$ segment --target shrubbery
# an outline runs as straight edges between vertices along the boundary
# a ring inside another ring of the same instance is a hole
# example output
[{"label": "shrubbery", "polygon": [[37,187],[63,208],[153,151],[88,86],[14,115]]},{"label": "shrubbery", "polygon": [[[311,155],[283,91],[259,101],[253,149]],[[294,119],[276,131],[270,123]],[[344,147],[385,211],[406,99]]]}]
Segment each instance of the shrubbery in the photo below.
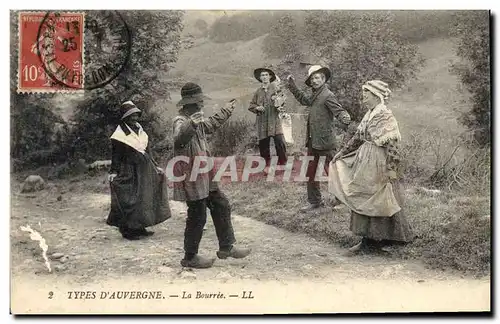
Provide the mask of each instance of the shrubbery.
[{"label": "shrubbery", "polygon": [[456,34],[459,38],[459,44],[457,50],[457,54],[463,61],[453,66],[452,69],[460,78],[462,82],[462,88],[469,92],[471,96],[472,106],[470,110],[462,113],[460,120],[470,131],[470,141],[473,146],[486,146],[490,145],[491,139],[491,112],[490,91],[491,87],[490,78],[490,27],[489,12],[485,11],[471,11],[460,16],[456,23]]},{"label": "shrubbery", "polygon": [[[47,163],[83,159],[88,162],[97,159],[110,159],[109,137],[116,126],[119,114],[118,109],[121,103],[132,99],[143,112],[143,123],[153,143],[162,143],[168,140],[169,131],[165,131],[165,122],[160,120],[160,112],[153,110],[158,98],[169,98],[169,89],[174,85],[172,81],[165,78],[163,71],[167,71],[177,59],[177,55],[180,48],[180,34],[182,30],[183,11],[127,11],[122,13],[131,31],[133,44],[128,64],[120,74],[107,86],[84,93],[84,97],[75,101],[75,113],[69,122],[61,121],[54,117],[52,102],[53,95],[40,95],[36,98],[24,96],[16,93],[16,84],[11,82],[11,117],[13,126],[11,141],[13,159],[25,162],[30,159],[35,162],[25,167],[33,167]],[[16,53],[17,21],[16,12],[11,12],[11,21],[13,31],[11,35],[11,53]],[[11,55],[11,80],[17,80],[15,75],[17,60],[17,55]],[[66,126],[62,138],[55,136],[54,131],[58,122]],[[104,63],[94,59],[91,64]],[[165,144],[161,150],[169,147]]]}]

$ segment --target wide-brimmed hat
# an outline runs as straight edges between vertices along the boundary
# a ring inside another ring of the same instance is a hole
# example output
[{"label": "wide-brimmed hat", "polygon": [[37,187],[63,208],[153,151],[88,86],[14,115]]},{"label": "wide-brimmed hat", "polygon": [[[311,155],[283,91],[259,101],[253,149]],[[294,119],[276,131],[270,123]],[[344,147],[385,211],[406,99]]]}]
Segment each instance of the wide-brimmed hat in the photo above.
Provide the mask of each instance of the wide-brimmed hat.
[{"label": "wide-brimmed hat", "polygon": [[191,82],[187,82],[181,89],[181,95],[182,99],[177,103],[177,106],[184,106],[182,105],[197,103],[205,99],[209,100],[210,98],[207,96],[203,94],[201,87],[197,84]]},{"label": "wide-brimmed hat", "polygon": [[143,112],[139,109],[137,107],[132,101],[127,101],[123,103],[122,103],[120,107],[121,113],[122,111],[122,116],[121,118],[122,120],[126,118],[135,113],[138,113],[140,116],[142,113]]},{"label": "wide-brimmed hat", "polygon": [[391,91],[389,88],[387,83],[380,80],[373,80],[366,82],[362,87],[362,89],[367,90],[374,94],[375,96],[379,97],[382,103],[384,103],[389,97],[391,93]]},{"label": "wide-brimmed hat", "polygon": [[325,82],[327,82],[331,77],[331,72],[329,68],[320,66],[321,65],[314,65],[310,67],[308,71],[308,77],[305,81],[305,84],[310,87],[311,85],[311,78],[313,74],[318,73],[323,73],[325,76]]},{"label": "wide-brimmed hat", "polygon": [[276,75],[274,71],[273,71],[269,68],[264,67],[262,68],[258,68],[254,70],[254,75],[256,79],[260,82],[263,82],[260,80],[260,76],[262,72],[268,72],[270,75],[270,82],[272,82],[276,80]]}]

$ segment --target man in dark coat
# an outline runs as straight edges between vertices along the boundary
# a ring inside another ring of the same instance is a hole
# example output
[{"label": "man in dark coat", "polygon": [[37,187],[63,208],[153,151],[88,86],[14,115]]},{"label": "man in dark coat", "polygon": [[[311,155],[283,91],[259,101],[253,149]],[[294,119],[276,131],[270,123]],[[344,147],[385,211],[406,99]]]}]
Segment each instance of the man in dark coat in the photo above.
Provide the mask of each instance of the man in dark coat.
[{"label": "man in dark coat", "polygon": [[266,162],[266,166],[269,166],[271,158],[270,153],[270,139],[273,138],[274,143],[278,157],[278,165],[282,165],[286,164],[287,157],[285,139],[284,139],[282,126],[279,117],[279,111],[275,104],[274,99],[277,95],[279,89],[277,85],[273,83],[276,79],[275,73],[271,70],[267,68],[259,68],[254,71],[255,78],[262,84],[254,94],[249,106],[249,110],[256,115],[256,124],[260,155]]},{"label": "man in dark coat", "polygon": [[210,156],[206,135],[213,133],[228,120],[234,109],[234,103],[228,103],[218,112],[208,118],[203,118],[202,110],[204,106],[204,101],[207,97],[203,94],[200,86],[190,82],[184,85],[181,90],[182,98],[177,105],[181,107],[178,114],[173,121],[174,157],[186,157],[190,162],[176,162],[173,167],[174,177],[184,177],[184,180],[174,182],[174,200],[186,202],[188,208],[184,240],[184,257],[181,261],[181,266],[196,268],[210,268],[213,264],[216,258],[206,258],[199,255],[198,250],[207,216],[207,208],[209,209],[215,228],[219,243],[219,249],[216,253],[219,259],[234,258],[244,258],[250,254],[250,249],[237,247],[233,244],[236,242],[231,219],[231,207],[227,198],[213,180],[214,170],[204,174],[197,174],[196,178],[192,179],[192,174],[195,158],[202,156]]},{"label": "man in dark coat", "polygon": [[336,140],[336,128],[339,124],[345,131],[351,121],[350,116],[346,110],[341,107],[335,96],[329,89],[326,83],[331,78],[331,72],[328,68],[315,65],[310,67],[306,81],[306,85],[312,88],[312,96],[308,96],[297,88],[292,75],[287,76],[289,89],[300,104],[309,107],[307,126],[306,146],[308,150],[308,155],[314,157],[313,161],[309,163],[307,171],[308,182],[307,185],[307,192],[309,204],[301,209],[303,211],[309,211],[324,206],[319,183],[315,178],[319,161],[322,156],[325,161],[324,168],[325,172],[328,173],[328,167],[330,162],[338,149],[339,144]]},{"label": "man in dark coat", "polygon": [[146,229],[147,227],[159,224],[171,217],[171,212],[168,200],[168,188],[165,174],[158,166],[152,157],[148,136],[141,125],[137,122],[141,112],[131,100],[121,104],[122,114],[121,120],[111,137],[112,151],[112,162],[109,177],[111,193],[111,208],[106,224],[118,227],[123,237],[129,240],[135,240],[154,234]]}]

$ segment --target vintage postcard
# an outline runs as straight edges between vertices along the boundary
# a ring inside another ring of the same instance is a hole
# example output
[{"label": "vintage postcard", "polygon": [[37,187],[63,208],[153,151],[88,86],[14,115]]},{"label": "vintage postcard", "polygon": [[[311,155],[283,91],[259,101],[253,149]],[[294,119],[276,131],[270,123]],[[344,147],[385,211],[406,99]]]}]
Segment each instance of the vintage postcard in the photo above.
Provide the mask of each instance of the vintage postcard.
[{"label": "vintage postcard", "polygon": [[491,315],[491,191],[490,12],[486,10],[70,10],[26,10],[10,10],[10,159],[11,163],[10,204],[10,310],[12,314],[321,314],[472,312]]}]

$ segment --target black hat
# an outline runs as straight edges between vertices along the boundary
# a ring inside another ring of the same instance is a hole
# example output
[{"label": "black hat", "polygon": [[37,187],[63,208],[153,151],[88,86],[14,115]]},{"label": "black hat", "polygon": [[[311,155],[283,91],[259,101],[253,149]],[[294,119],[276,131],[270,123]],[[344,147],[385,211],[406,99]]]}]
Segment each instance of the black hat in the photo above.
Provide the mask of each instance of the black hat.
[{"label": "black hat", "polygon": [[272,82],[276,80],[276,75],[271,69],[267,68],[258,68],[254,70],[254,75],[256,79],[260,82],[263,82],[260,80],[260,76],[261,72],[268,72],[270,75],[270,82]]},{"label": "black hat", "polygon": [[210,99],[210,98],[203,94],[202,91],[201,87],[197,84],[191,82],[187,82],[181,89],[181,95],[182,99],[177,103],[177,106],[182,106],[188,104],[196,103],[204,99]]},{"label": "black hat", "polygon": [[135,113],[142,114],[142,111],[139,109],[137,107],[132,101],[125,101],[120,107],[120,108],[122,112],[122,116],[121,118],[122,120],[126,118]]}]

